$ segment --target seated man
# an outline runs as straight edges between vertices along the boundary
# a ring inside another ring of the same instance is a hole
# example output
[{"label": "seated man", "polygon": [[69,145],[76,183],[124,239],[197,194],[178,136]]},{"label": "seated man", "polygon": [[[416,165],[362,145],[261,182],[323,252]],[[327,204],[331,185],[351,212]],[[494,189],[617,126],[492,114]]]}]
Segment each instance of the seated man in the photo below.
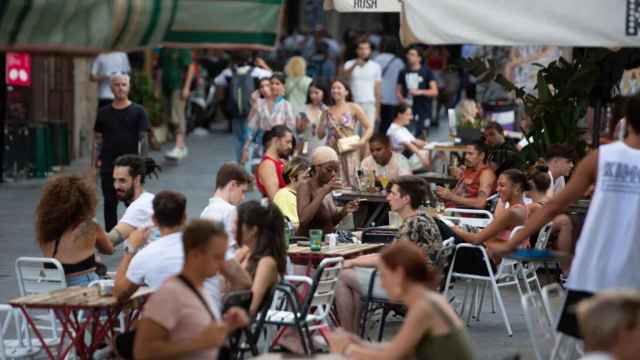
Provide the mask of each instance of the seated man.
[{"label": "seated man", "polygon": [[545,161],[549,171],[549,176],[551,177],[552,181],[551,187],[547,191],[547,197],[550,198],[557,194],[564,189],[566,181],[565,178],[569,176],[574,166],[573,159],[576,157],[575,152],[569,145],[563,144],[552,144],[547,150]]},{"label": "seated man", "polygon": [[124,155],[117,158],[114,163],[113,177],[116,194],[117,199],[123,202],[127,207],[122,217],[115,227],[107,235],[115,247],[128,238],[134,230],[153,225],[151,218],[153,214],[152,203],[155,195],[144,190],[144,185],[146,177],[157,172],[159,168],[151,158],[145,158],[135,155]]},{"label": "seated man", "polygon": [[518,151],[515,145],[506,139],[504,134],[504,130],[500,124],[492,121],[487,124],[483,132],[486,145],[491,149],[491,156],[487,157],[487,161],[495,171],[496,177],[500,175],[505,170],[517,167],[517,155]]},{"label": "seated man", "polygon": [[366,173],[371,173],[375,171],[376,177],[385,176],[390,180],[405,175],[411,175],[412,173],[408,160],[402,155],[392,151],[390,141],[386,135],[376,134],[369,140],[370,155],[363,160],[361,164],[362,170]]},{"label": "seated man", "polygon": [[487,202],[487,198],[493,193],[497,177],[494,172],[487,164],[487,149],[483,142],[477,142],[471,145],[468,145],[465,153],[465,167],[462,169],[454,169],[454,175],[460,179],[452,191],[442,187],[437,187],[435,191],[438,197],[445,201],[447,207],[485,209]]},{"label": "seated man", "polygon": [[[160,237],[143,248],[149,233],[149,228],[142,228],[132,232],[125,247],[125,252],[117,269],[113,293],[120,301],[126,300],[140,287],[145,285],[156,289],[168,278],[180,272],[184,262],[182,231],[187,218],[186,211],[186,199],[183,194],[172,191],[160,191],[153,200],[153,222],[160,230]],[[241,287],[248,288],[251,283],[235,260],[226,261],[221,271],[229,281]],[[206,281],[213,284],[206,286],[211,296],[217,309],[221,307],[221,295],[218,289],[218,278],[214,277]]]},{"label": "seated man", "polygon": [[283,176],[285,161],[291,154],[294,140],[292,131],[284,125],[273,126],[273,128],[265,133],[263,140],[266,149],[263,158],[256,171],[256,184],[261,193],[270,200],[272,201],[278,190],[286,186]]},{"label": "seated man", "polygon": [[[420,213],[418,209],[425,199],[429,190],[428,184],[422,178],[413,175],[399,177],[392,181],[392,187],[387,199],[392,210],[399,214],[403,222],[399,228],[395,241],[402,240],[411,241],[417,244],[425,253],[430,260],[434,261],[438,252],[442,247],[442,237],[435,220],[425,213]],[[360,298],[366,294],[373,269],[365,269],[374,267],[378,264],[379,254],[372,254],[358,257],[354,259],[346,260],[340,276],[340,282],[336,291],[336,304],[341,325],[348,331],[356,332],[359,324]],[[382,297],[387,296],[376,281],[375,296]]]},{"label": "seated man", "polygon": [[218,348],[224,344],[225,338],[236,330],[249,325],[249,318],[245,311],[236,307],[231,308],[221,317],[210,296],[204,289],[204,282],[213,277],[225,266],[225,255],[227,247],[227,235],[222,227],[205,220],[194,220],[184,231],[183,242],[184,264],[179,275],[169,278],[150,298],[145,305],[143,314],[138,324],[134,345],[134,359],[178,358],[183,359],[218,359]]},{"label": "seated man", "polygon": [[409,152],[413,155],[408,159],[413,169],[421,168],[430,169],[431,165],[431,161],[429,156],[429,152],[423,149],[426,143],[424,140],[418,139],[408,130],[406,126],[411,123],[413,116],[411,107],[404,102],[396,106],[396,115],[386,134],[389,137],[393,151],[398,153]]},{"label": "seated man", "polygon": [[581,334],[584,338],[584,346],[585,354],[580,360],[628,360],[637,359],[640,352],[640,294],[636,291],[605,291],[597,294],[592,298],[584,300],[577,305],[577,315]]}]

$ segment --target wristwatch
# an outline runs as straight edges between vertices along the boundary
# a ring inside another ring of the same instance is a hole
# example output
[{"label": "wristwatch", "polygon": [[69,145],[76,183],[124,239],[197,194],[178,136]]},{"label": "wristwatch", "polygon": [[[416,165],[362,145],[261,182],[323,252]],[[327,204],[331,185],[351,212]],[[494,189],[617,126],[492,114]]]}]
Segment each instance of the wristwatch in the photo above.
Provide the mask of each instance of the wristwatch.
[{"label": "wristwatch", "polygon": [[124,251],[129,254],[134,255],[137,253],[138,249],[130,244],[129,242],[125,242]]}]

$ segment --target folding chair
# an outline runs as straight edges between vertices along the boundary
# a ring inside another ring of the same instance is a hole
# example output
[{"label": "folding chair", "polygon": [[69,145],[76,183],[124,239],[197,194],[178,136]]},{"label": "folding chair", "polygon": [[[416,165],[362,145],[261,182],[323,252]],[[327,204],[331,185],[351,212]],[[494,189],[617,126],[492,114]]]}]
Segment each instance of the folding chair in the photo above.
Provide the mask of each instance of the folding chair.
[{"label": "folding chair", "polygon": [[[286,305],[283,310],[271,309],[267,311],[263,324],[268,325],[275,325],[281,327],[295,327],[300,337],[304,351],[308,354],[315,352],[311,336],[312,331],[329,327],[328,317],[335,297],[335,293],[344,259],[340,257],[323,259],[314,273],[313,279],[306,276],[285,276],[285,280],[276,286],[276,291],[282,294]],[[306,284],[310,289],[302,303],[298,299],[297,287],[292,284]],[[278,341],[283,332],[281,331],[274,340],[274,345]]]},{"label": "folding chair", "polygon": [[539,293],[535,292],[526,295],[521,298],[522,305],[524,310],[525,319],[530,336],[534,351],[537,360],[545,360],[549,359],[556,340],[554,335],[553,324],[547,316],[547,312],[542,297]]},{"label": "folding chair", "polygon": [[488,224],[494,220],[493,214],[488,211],[484,210],[471,209],[453,208],[448,208],[444,210],[445,215],[441,216],[441,218],[463,225],[463,224],[471,226],[478,228],[485,228]]},{"label": "folding chair", "polygon": [[558,283],[555,283],[544,286],[542,289],[541,294],[544,303],[548,318],[553,324],[557,323],[561,313],[563,305],[566,296],[566,292]]},{"label": "folding chair", "polygon": [[[41,346],[36,338],[32,339],[29,331],[23,331],[26,327],[26,322],[22,314],[19,310],[15,309],[8,305],[4,304],[0,304],[0,359],[4,360],[9,359],[18,359],[28,357],[32,357],[40,352]],[[10,330],[13,336],[10,336]]]},{"label": "folding chair", "polygon": [[[64,270],[60,262],[53,258],[25,257],[19,257],[15,263],[15,268],[20,292],[21,296],[51,292],[51,291],[63,289],[67,287]],[[41,312],[35,312],[39,315],[34,316],[33,319],[44,324],[37,325],[39,330],[50,332],[50,336],[44,336],[45,341],[50,345],[59,343],[59,336],[57,322],[53,311],[50,310],[45,313]]]}]

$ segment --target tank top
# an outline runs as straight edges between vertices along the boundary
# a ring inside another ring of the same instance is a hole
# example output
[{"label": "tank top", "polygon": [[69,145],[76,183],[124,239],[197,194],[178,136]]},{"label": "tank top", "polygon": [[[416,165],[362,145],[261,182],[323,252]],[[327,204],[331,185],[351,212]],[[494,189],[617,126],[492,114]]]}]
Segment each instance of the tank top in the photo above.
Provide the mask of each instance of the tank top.
[{"label": "tank top", "polygon": [[[528,207],[523,204],[517,204],[511,207],[513,209],[522,207],[524,210],[524,218],[522,223],[508,228],[500,232],[498,236],[497,237],[501,240],[508,241],[514,228],[525,223],[528,218],[529,214],[529,210]],[[524,246],[525,247],[529,247],[529,241],[528,238]]]},{"label": "tank top", "polygon": [[640,289],[640,150],[632,148],[621,141],[607,145],[600,146],[598,150],[598,160],[597,179],[595,189],[576,249],[567,285],[571,290],[594,292],[614,288]]},{"label": "tank top", "polygon": [[[276,173],[278,177],[278,183],[279,189],[284,188],[286,185],[285,181],[283,177],[283,173],[285,165],[281,160],[271,158],[271,157],[266,154],[265,153],[263,157],[261,162],[270,161],[274,163],[276,169]],[[266,190],[264,186],[260,180],[260,177],[256,175],[256,184],[260,192],[265,196],[267,196]]]},{"label": "tank top", "polygon": [[[476,169],[465,169],[465,170],[461,178],[456,185],[453,191],[454,194],[467,198],[474,198],[478,196],[480,184],[480,179],[482,172],[489,168],[487,165],[482,165]],[[449,202],[445,205],[448,207],[456,207],[456,203]]]},{"label": "tank top", "polygon": [[425,294],[425,299],[431,306],[439,317],[444,320],[450,330],[447,334],[434,336],[428,333],[423,335],[416,347],[415,354],[415,359],[444,360],[452,359],[461,360],[469,360],[473,359],[471,342],[468,335],[463,327],[457,327],[446,312],[441,308],[439,304],[430,298],[428,294]]}]

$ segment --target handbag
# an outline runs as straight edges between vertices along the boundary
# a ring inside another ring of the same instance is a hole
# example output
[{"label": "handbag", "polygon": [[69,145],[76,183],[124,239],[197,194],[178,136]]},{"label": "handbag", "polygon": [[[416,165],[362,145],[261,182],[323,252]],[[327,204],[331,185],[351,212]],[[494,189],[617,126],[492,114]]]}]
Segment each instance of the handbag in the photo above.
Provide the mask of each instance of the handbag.
[{"label": "handbag", "polygon": [[339,138],[337,142],[338,152],[341,154],[353,151],[354,149],[354,145],[360,142],[360,137],[357,135],[352,135],[347,137]]}]

